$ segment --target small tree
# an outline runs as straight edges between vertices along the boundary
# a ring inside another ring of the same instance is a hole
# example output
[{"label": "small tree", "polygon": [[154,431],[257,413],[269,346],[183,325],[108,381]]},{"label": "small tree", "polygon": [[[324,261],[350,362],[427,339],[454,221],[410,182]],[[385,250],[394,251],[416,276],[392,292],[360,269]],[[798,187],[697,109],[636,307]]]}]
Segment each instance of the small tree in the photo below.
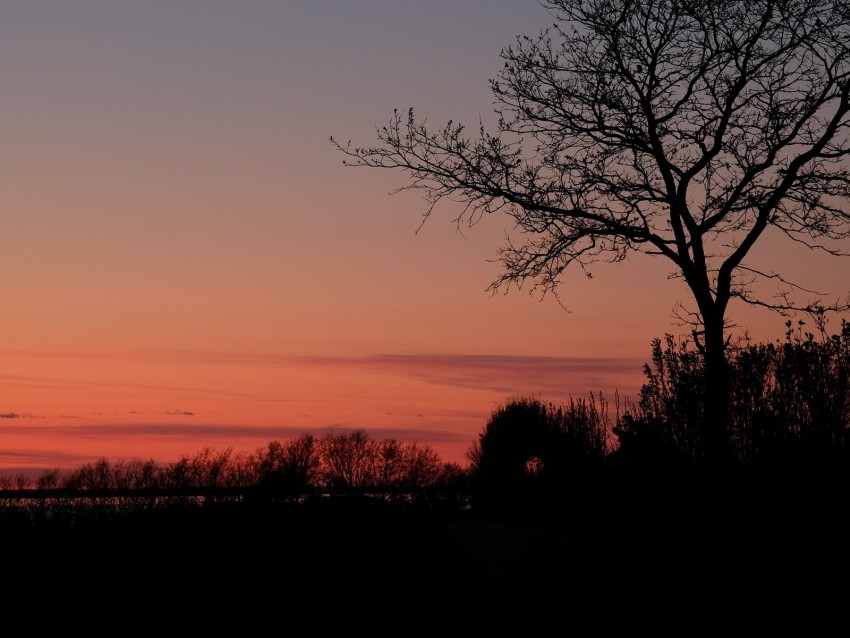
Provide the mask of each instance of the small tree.
[{"label": "small tree", "polygon": [[48,490],[57,488],[60,483],[60,468],[52,468],[50,469],[46,469],[36,478],[36,488],[40,490]]},{"label": "small tree", "polygon": [[566,492],[586,491],[590,487],[588,478],[597,477],[606,463],[608,452],[609,424],[603,407],[595,401],[573,400],[561,406],[528,397],[519,397],[508,401],[494,410],[469,452],[470,470],[478,496],[485,505],[496,502],[518,502],[533,496],[567,496]]},{"label": "small tree", "polygon": [[[402,170],[411,177],[408,187],[422,190],[429,204],[426,217],[442,199],[464,204],[455,222],[472,225],[484,214],[506,213],[518,228],[500,252],[504,272],[492,288],[532,282],[544,292],[554,291],[565,268],[576,266],[587,271],[597,261],[622,261],[635,252],[664,257],[689,289],[695,307],[683,309],[705,362],[705,423],[699,443],[705,456],[720,463],[732,454],[728,421],[727,310],[732,299],[783,311],[811,311],[824,306],[819,298],[795,301],[793,293],[802,289],[768,267],[747,261],[755,245],[772,230],[810,248],[841,255],[840,242],[850,237],[850,177],[846,165],[850,142],[850,4],[823,0],[543,0],[555,23],[536,37],[521,36],[501,53],[505,65],[491,84],[498,119],[494,134],[481,125],[476,135],[453,121],[435,131],[412,113],[395,112],[386,126],[377,129],[377,146],[354,147],[331,140],[346,156],[349,165]],[[759,280],[780,282],[779,297],[760,296]],[[835,302],[832,309],[846,309],[848,304]]]}]

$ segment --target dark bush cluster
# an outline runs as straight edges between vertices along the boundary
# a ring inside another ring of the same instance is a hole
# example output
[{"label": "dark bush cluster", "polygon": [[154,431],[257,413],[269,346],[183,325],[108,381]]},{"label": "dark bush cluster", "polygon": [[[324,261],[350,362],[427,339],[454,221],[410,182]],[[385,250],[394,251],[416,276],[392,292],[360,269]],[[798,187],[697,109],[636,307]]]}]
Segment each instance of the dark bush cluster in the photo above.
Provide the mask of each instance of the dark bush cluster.
[{"label": "dark bush cluster", "polygon": [[[793,324],[788,321],[785,342],[742,345],[730,348],[728,360],[730,380],[729,415],[735,462],[742,468],[785,471],[839,468],[847,464],[850,447],[850,324],[844,323],[839,334],[817,338],[813,333],[803,331],[804,323]],[[668,335],[663,343],[659,338],[653,342],[652,364],[645,367],[646,380],[637,405],[629,406],[613,429],[618,441],[615,456],[619,462],[646,467],[667,467],[691,464],[700,460],[702,447],[700,437],[705,416],[704,395],[704,368],[701,354],[685,342],[677,342]]]},{"label": "dark bush cluster", "polygon": [[844,323],[839,333],[828,337],[822,329],[818,337],[789,322],[784,342],[728,346],[730,426],[734,457],[730,465],[719,467],[704,462],[702,437],[706,423],[705,365],[703,355],[691,342],[677,341],[671,336],[653,341],[651,362],[644,367],[645,380],[637,403],[628,402],[611,417],[607,402],[600,396],[556,405],[531,397],[514,398],[495,409],[469,453],[472,492],[477,505],[502,512],[546,508],[575,513],[584,505],[625,507],[661,495],[667,500],[695,499],[710,492],[722,499],[743,501],[757,489],[760,499],[768,490],[782,500],[792,492],[825,495],[848,484],[850,463],[850,325]]},{"label": "dark bush cluster", "polygon": [[544,402],[532,397],[521,397],[511,400],[495,409],[468,455],[473,489],[478,498],[478,504],[488,507],[511,507],[520,503],[533,506],[543,505],[545,501],[569,492],[573,494],[588,489],[588,478],[599,474],[606,464],[611,430],[604,399],[572,400],[563,406]]}]

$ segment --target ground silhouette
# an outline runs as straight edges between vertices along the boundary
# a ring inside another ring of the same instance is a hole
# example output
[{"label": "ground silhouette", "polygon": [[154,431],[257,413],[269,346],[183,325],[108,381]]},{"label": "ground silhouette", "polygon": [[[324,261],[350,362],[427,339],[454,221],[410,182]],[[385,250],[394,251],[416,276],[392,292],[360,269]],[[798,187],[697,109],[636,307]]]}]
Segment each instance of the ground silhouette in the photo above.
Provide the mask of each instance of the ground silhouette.
[{"label": "ground silhouette", "polygon": [[46,608],[109,609],[144,624],[182,623],[192,629],[234,627],[257,632],[273,620],[281,627],[296,623],[321,631],[362,629],[377,635],[465,636],[476,635],[607,635],[617,627],[684,634],[807,623],[808,631],[840,619],[846,608],[849,528],[841,506],[826,494],[801,489],[784,493],[766,485],[675,483],[631,479],[626,483],[591,489],[598,499],[595,505],[542,511],[409,508],[353,497],[257,509],[228,504],[115,517],[106,522],[50,527],[5,536],[4,580],[7,601],[37,601]]}]

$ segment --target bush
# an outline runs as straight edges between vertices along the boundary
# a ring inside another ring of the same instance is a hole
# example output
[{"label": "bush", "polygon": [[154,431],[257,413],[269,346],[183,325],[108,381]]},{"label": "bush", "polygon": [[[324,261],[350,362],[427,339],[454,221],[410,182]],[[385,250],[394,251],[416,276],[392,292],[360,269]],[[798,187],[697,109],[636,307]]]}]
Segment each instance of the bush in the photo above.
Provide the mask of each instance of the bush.
[{"label": "bush", "polygon": [[605,465],[608,453],[609,426],[605,404],[601,399],[573,400],[564,405],[545,403],[535,398],[521,397],[509,400],[494,411],[468,454],[473,487],[478,504],[488,508],[511,508],[522,502],[531,505],[542,499],[586,492],[592,479]]},{"label": "bush", "polygon": [[[729,412],[733,446],[739,466],[805,471],[838,467],[845,464],[850,450],[850,324],[843,322],[841,333],[817,340],[813,333],[803,333],[801,321],[795,331],[789,321],[784,343],[752,344],[731,348],[728,354],[730,382]],[[701,446],[699,434],[704,416],[704,369],[701,354],[684,342],[677,343],[668,334],[663,345],[659,338],[653,342],[652,365],[645,365],[647,381],[642,388],[638,406],[629,406],[612,430],[619,441],[615,457],[620,464],[656,468],[691,462],[699,458]]]}]

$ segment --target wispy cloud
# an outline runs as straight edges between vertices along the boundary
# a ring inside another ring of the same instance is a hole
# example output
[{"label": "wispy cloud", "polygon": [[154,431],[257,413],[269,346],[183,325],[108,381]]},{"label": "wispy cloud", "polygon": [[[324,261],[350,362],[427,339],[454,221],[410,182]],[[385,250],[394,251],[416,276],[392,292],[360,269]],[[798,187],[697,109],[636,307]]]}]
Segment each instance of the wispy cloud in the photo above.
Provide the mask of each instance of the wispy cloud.
[{"label": "wispy cloud", "polygon": [[[225,439],[229,440],[250,439],[286,439],[293,438],[305,433],[321,435],[331,431],[347,431],[355,428],[351,426],[332,424],[312,427],[217,424],[200,424],[172,423],[150,424],[71,424],[40,426],[35,431],[23,425],[12,425],[2,431],[8,434],[31,434],[46,438],[52,437],[147,438],[176,437],[198,439]],[[410,439],[431,438],[435,436],[448,440],[457,440],[468,436],[454,432],[426,429],[381,427],[379,428],[365,428],[372,436]]]},{"label": "wispy cloud", "polygon": [[[427,383],[508,393],[516,392],[518,388],[535,388],[542,392],[572,393],[572,388],[581,393],[615,386],[628,392],[639,387],[644,358],[605,358],[558,356],[533,356],[490,354],[382,354],[351,356],[291,356],[279,353],[255,353],[164,350],[155,352],[97,353],[54,353],[5,351],[0,355],[50,358],[59,358],[141,360],[208,365],[290,368],[315,367],[358,370],[409,377]],[[235,400],[247,399],[257,401],[299,401],[297,397],[285,398],[190,386],[180,387],[87,381],[82,383],[67,379],[27,378],[0,374],[6,384],[17,384],[51,390],[72,389],[80,385],[108,387],[135,387],[153,390],[167,390],[230,396]]]},{"label": "wispy cloud", "polygon": [[4,413],[0,413],[0,419],[42,419],[46,418],[45,416],[36,414],[29,412],[18,413],[14,412],[8,412]]},{"label": "wispy cloud", "polygon": [[91,460],[90,456],[81,454],[70,454],[60,450],[50,449],[40,449],[36,450],[0,448],[0,475],[12,475],[20,471],[32,474],[33,468],[73,467],[79,466]]},{"label": "wispy cloud", "polygon": [[639,386],[643,360],[628,358],[595,358],[495,355],[381,354],[361,357],[302,357],[296,360],[302,365],[359,368],[376,372],[418,379],[426,383],[491,391],[506,394],[521,392],[536,392],[580,395],[604,390],[619,389],[625,393],[632,392]]}]

